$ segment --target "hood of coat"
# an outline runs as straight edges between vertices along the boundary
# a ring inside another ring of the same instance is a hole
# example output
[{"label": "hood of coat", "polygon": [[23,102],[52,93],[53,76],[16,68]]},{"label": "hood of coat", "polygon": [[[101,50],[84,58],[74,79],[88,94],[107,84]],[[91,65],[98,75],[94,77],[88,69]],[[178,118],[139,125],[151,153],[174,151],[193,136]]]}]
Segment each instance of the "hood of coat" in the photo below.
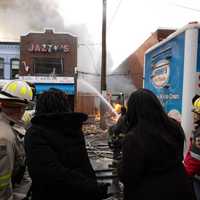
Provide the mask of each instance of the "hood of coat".
[{"label": "hood of coat", "polygon": [[55,129],[69,130],[74,129],[72,130],[80,129],[84,121],[86,121],[88,117],[86,114],[77,112],[72,112],[74,113],[59,113],[43,114],[34,116],[31,121],[32,124],[35,125],[42,127],[45,127]]}]

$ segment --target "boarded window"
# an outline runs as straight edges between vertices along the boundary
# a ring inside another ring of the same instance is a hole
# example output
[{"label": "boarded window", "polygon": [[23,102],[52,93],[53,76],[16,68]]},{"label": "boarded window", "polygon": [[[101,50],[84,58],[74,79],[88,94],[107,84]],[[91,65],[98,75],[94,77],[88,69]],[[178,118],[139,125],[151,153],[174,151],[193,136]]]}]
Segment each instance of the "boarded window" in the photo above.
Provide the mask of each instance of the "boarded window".
[{"label": "boarded window", "polygon": [[34,58],[33,61],[34,70],[34,74],[39,75],[63,75],[64,71],[63,63],[63,59],[55,58]]}]

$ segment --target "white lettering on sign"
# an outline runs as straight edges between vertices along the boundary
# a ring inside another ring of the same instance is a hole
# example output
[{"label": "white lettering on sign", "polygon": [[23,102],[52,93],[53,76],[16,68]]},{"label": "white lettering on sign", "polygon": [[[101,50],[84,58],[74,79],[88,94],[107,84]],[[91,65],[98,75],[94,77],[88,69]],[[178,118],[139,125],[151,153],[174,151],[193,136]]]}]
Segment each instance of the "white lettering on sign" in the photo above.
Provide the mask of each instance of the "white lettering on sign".
[{"label": "white lettering on sign", "polygon": [[35,43],[37,44],[32,43],[28,49],[29,52],[37,52],[48,53],[59,52],[63,52],[67,53],[71,50],[70,49],[69,45],[65,44],[39,44]]},{"label": "white lettering on sign", "polygon": [[171,93],[167,94],[160,94],[158,97],[159,99],[164,100],[176,100],[180,99],[180,98],[179,94],[176,94]]},{"label": "white lettering on sign", "polygon": [[52,76],[20,76],[19,79],[22,80],[23,80],[34,83],[66,83],[71,84],[69,83],[73,84],[74,82],[74,77],[58,77],[54,76],[56,77]]}]

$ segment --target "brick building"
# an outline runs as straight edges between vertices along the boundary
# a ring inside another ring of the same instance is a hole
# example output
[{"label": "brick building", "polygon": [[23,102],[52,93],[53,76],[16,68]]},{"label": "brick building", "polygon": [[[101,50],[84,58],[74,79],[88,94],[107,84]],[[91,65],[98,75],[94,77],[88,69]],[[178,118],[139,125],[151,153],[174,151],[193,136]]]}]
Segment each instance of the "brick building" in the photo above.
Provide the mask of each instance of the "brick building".
[{"label": "brick building", "polygon": [[54,74],[57,76],[74,76],[74,69],[77,65],[77,38],[67,34],[61,34],[55,33],[51,30],[46,30],[45,33],[30,33],[25,36],[21,36],[20,51],[20,74],[23,75],[40,76],[40,75],[44,76],[48,76]]},{"label": "brick building", "polygon": [[131,75],[133,82],[136,87],[137,88],[141,88],[143,85],[143,75],[144,59],[144,55],[147,50],[154,45],[159,42],[166,38],[168,36],[176,30],[164,29],[158,29],[156,32],[152,33],[152,35],[146,40],[144,42],[133,54],[129,56],[128,61],[129,59],[129,63]]},{"label": "brick building", "polygon": [[30,33],[24,36],[21,36],[20,49],[20,79],[22,79],[35,83],[36,87],[36,93],[38,94],[52,87],[60,89],[68,93],[73,110],[74,108],[74,102],[76,90],[75,70],[77,65],[77,38],[69,34],[55,33],[51,30],[46,30],[45,33]]},{"label": "brick building", "polygon": [[137,50],[121,63],[119,67],[116,71],[121,71],[121,74],[128,74],[130,79],[132,79],[132,82],[135,88],[139,88],[143,87],[143,75],[144,59],[144,55],[147,50],[151,47],[157,43],[161,41],[167,37],[176,30],[166,29],[159,29],[153,33],[152,34],[150,37],[145,40],[141,46],[137,48]]}]

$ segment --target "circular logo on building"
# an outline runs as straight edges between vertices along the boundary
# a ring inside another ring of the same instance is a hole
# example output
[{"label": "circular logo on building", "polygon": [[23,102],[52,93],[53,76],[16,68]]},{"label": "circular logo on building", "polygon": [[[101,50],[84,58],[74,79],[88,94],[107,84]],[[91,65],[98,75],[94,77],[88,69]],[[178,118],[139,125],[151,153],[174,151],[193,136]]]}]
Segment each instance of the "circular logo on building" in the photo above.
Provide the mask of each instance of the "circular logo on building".
[{"label": "circular logo on building", "polygon": [[165,59],[159,61],[151,67],[153,68],[153,69],[151,77],[152,79],[153,85],[158,88],[163,87],[167,84],[169,77],[169,70],[170,72],[169,65],[169,61]]}]

